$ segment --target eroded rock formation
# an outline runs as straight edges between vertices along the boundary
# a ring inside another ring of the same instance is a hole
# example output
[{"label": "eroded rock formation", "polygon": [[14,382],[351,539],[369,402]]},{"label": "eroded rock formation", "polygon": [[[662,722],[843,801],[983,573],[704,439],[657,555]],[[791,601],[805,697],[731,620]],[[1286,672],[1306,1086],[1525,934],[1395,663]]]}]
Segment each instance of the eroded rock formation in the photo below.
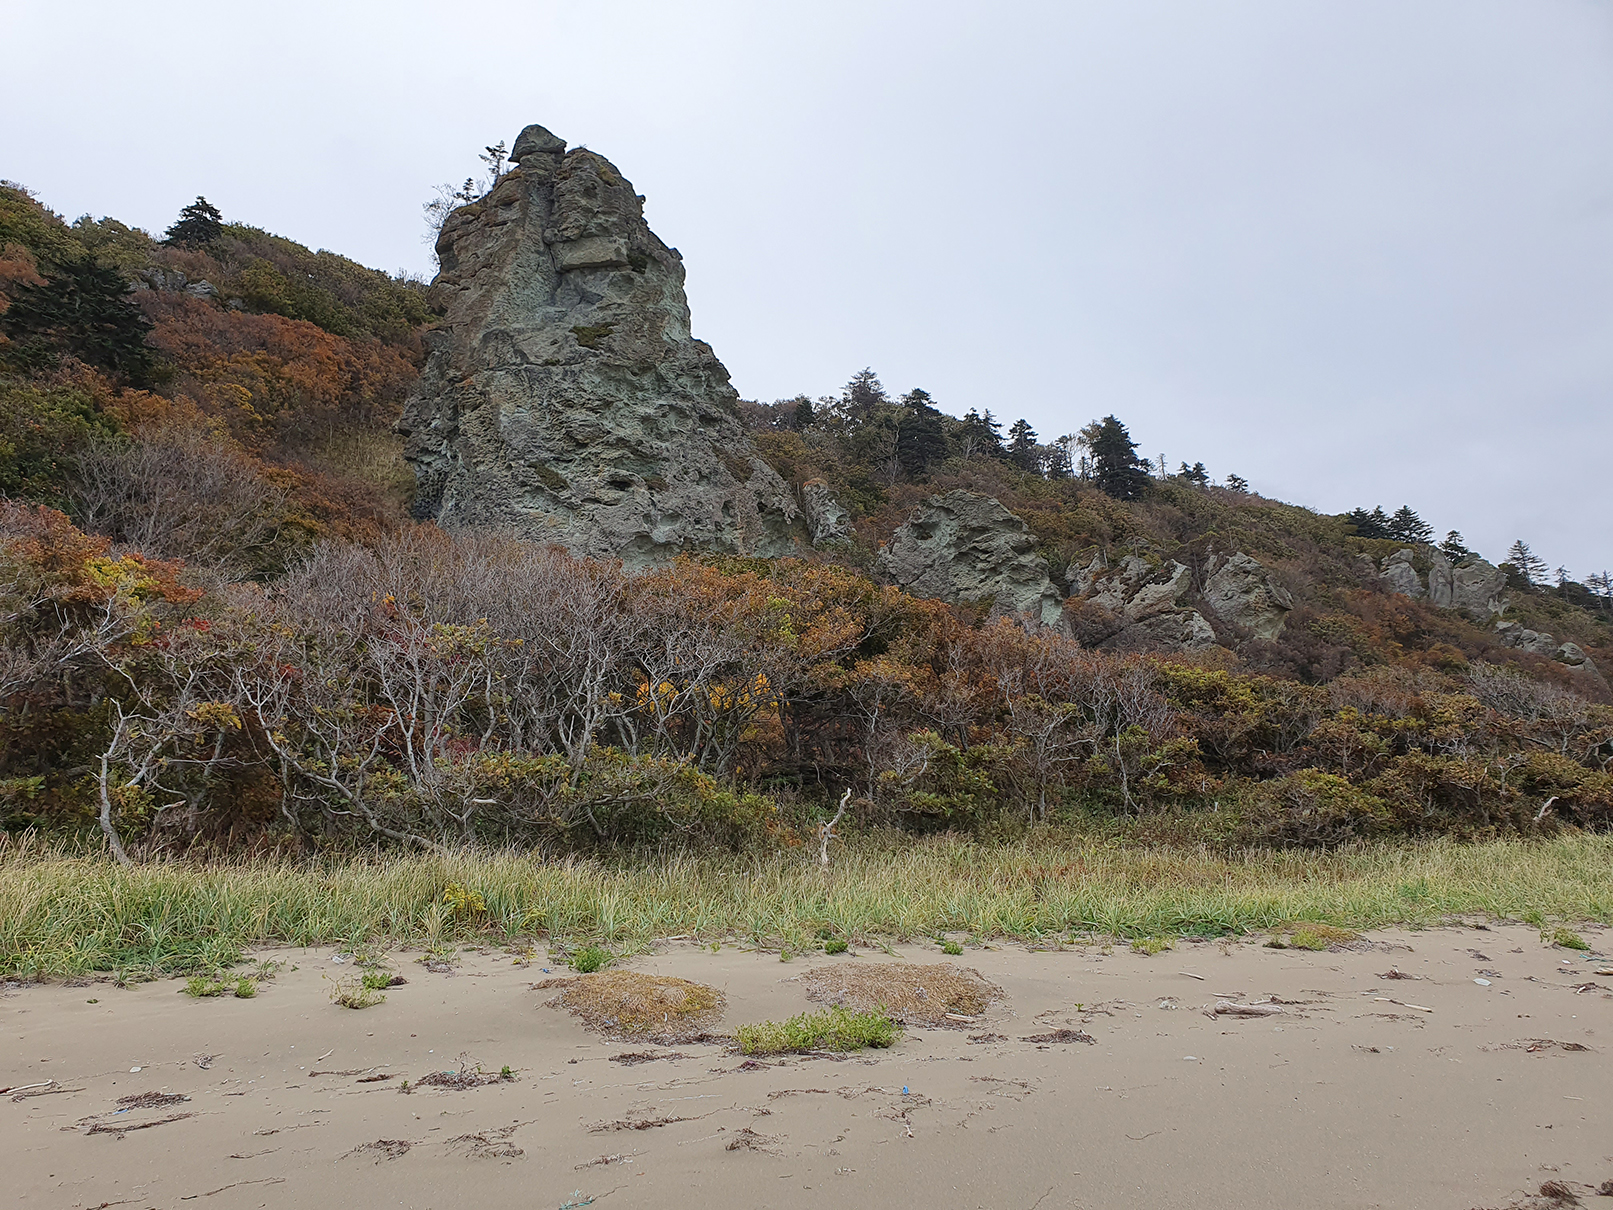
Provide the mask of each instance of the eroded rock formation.
[{"label": "eroded rock formation", "polygon": [[1016,616],[1033,625],[1059,626],[1062,622],[1062,600],[1035,548],[1035,539],[1022,520],[995,499],[959,489],[929,499],[893,535],[878,557],[878,568],[896,583],[916,595],[957,603],[990,603],[990,617]]},{"label": "eroded rock formation", "polygon": [[1499,615],[1505,612],[1506,573],[1482,559],[1472,558],[1458,567],[1438,549],[1425,552],[1429,566],[1425,593],[1423,578],[1414,565],[1417,551],[1407,548],[1395,552],[1384,561],[1381,574],[1388,589],[1415,599],[1426,595],[1431,604],[1443,608],[1461,608],[1479,616]]},{"label": "eroded rock formation", "polygon": [[1072,596],[1082,601],[1082,630],[1096,631],[1100,647],[1119,650],[1201,650],[1215,644],[1216,637],[1213,629],[1198,611],[1178,606],[1192,588],[1191,570],[1176,560],[1159,569],[1136,555],[1128,555],[1111,569],[1100,554],[1073,576]]},{"label": "eroded rock formation", "polygon": [[514,166],[486,196],[450,214],[436,245],[442,269],[435,285],[447,299],[445,323],[428,338],[429,360],[399,424],[418,483],[416,512],[447,525],[492,525],[639,568],[693,550],[777,556],[846,532],[844,515],[825,492],[809,493],[808,510],[790,486],[756,453],[735,414],[737,395],[711,347],[691,335],[681,256],[652,233],[642,215],[642,198],[608,160],[586,149],[573,149],[539,125],[523,129],[510,155]]},{"label": "eroded rock formation", "polygon": [[1236,552],[1223,558],[1212,555],[1207,566],[1203,596],[1205,605],[1223,622],[1246,629],[1259,639],[1275,640],[1281,633],[1294,603],[1291,594],[1271,577],[1264,565],[1246,554]]}]

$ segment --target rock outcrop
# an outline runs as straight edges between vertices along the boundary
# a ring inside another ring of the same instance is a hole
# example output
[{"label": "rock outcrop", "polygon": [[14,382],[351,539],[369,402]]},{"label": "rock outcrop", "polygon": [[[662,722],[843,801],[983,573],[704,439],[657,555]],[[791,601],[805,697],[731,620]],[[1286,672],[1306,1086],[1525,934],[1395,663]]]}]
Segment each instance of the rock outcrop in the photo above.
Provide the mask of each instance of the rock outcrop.
[{"label": "rock outcrop", "polygon": [[1604,694],[1609,691],[1608,683],[1593,659],[1575,642],[1558,643],[1553,635],[1524,627],[1521,623],[1501,621],[1496,623],[1497,636],[1505,646],[1554,659],[1568,670],[1583,687],[1598,689]]},{"label": "rock outcrop", "polygon": [[1426,595],[1431,604],[1443,608],[1461,608],[1480,616],[1500,615],[1505,612],[1506,573],[1482,559],[1470,559],[1458,567],[1442,552],[1434,549],[1427,554],[1429,568],[1425,595],[1423,579],[1414,566],[1415,551],[1407,548],[1395,552],[1386,559],[1381,570],[1382,579],[1391,592],[1398,592],[1415,599]]},{"label": "rock outcrop", "polygon": [[1081,601],[1081,629],[1103,649],[1199,651],[1215,644],[1216,636],[1210,624],[1196,611],[1178,605],[1192,587],[1190,568],[1177,561],[1157,569],[1139,556],[1129,555],[1111,569],[1100,554],[1074,574],[1071,596]]},{"label": "rock outcrop", "polygon": [[1206,580],[1202,594],[1206,607],[1225,623],[1246,629],[1260,639],[1271,641],[1280,636],[1293,603],[1292,595],[1273,579],[1262,564],[1246,554],[1236,552],[1223,558],[1212,555],[1206,567]]},{"label": "rock outcrop", "polygon": [[878,557],[878,570],[915,595],[956,603],[990,603],[990,617],[1015,616],[1032,625],[1061,626],[1062,600],[1035,548],[1037,543],[1023,521],[995,499],[959,489],[929,499],[893,535]]},{"label": "rock outcrop", "polygon": [[1414,552],[1409,549],[1403,549],[1389,556],[1383,571],[1383,578],[1391,591],[1401,593],[1414,599],[1425,596],[1421,579],[1412,562]]},{"label": "rock outcrop", "polygon": [[635,569],[694,550],[776,556],[802,550],[813,538],[844,534],[845,518],[824,490],[807,493],[808,508],[753,448],[736,415],[737,395],[711,347],[691,335],[681,256],[652,233],[642,215],[643,200],[610,162],[589,150],[572,149],[541,126],[528,126],[515,141],[511,168],[485,197],[450,214],[437,242],[441,271],[434,286],[448,305],[444,324],[428,337],[429,359],[398,425],[417,479],[416,512],[445,524],[496,526],[589,555],[620,558]]}]

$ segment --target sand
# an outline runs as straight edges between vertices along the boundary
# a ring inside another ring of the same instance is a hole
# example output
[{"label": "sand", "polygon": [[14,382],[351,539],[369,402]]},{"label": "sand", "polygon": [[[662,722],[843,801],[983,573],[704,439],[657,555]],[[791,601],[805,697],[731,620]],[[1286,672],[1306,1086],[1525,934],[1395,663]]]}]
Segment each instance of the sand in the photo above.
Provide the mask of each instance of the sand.
[{"label": "sand", "polygon": [[[1613,977],[1594,975],[1609,962],[1544,945],[1533,928],[1499,926],[1376,934],[1333,952],[1265,948],[1255,941],[1186,943],[1154,957],[1094,946],[1035,952],[1007,944],[944,960],[933,945],[779,961],[777,954],[671,945],[628,966],[712,984],[727,994],[722,1027],[807,1010],[806,971],[836,963],[952,961],[978,970],[1005,994],[978,1022],[912,1030],[892,1049],[843,1057],[793,1057],[760,1065],[709,1041],[664,1048],[602,1040],[531,985],[563,972],[538,953],[529,967],[500,951],[468,952],[446,973],[391,955],[407,982],[375,1007],[353,1011],[330,1003],[331,980],[353,972],[328,949],[271,952],[288,966],[253,999],[189,999],[179,983],[6,986],[0,997],[0,1086],[51,1085],[0,1096],[0,1188],[14,1207],[606,1207],[1192,1207],[1492,1207],[1519,1204],[1551,1180],[1596,1206],[1595,1186],[1613,1177]],[[1217,1002],[1271,1001],[1284,1011],[1266,1016],[1207,1015]],[[485,1076],[400,1092],[402,1080],[479,1069]],[[1597,952],[1613,950],[1613,933],[1586,932]]]}]

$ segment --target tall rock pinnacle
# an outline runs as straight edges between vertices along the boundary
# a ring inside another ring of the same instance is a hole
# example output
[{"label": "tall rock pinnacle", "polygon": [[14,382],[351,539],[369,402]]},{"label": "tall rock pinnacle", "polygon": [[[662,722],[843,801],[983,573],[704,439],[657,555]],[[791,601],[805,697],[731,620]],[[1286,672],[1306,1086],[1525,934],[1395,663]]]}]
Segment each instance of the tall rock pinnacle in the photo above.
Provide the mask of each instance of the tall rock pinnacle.
[{"label": "tall rock pinnacle", "polygon": [[435,286],[448,297],[445,324],[429,336],[429,360],[398,424],[418,483],[416,513],[450,526],[492,526],[641,568],[683,552],[704,551],[773,556],[805,549],[811,528],[793,489],[756,454],[737,416],[737,394],[709,344],[692,337],[681,256],[651,232],[642,215],[643,200],[609,161],[586,149],[565,150],[565,142],[535,124],[521,131],[510,156],[514,166],[485,197],[450,214],[436,243],[441,269]]}]

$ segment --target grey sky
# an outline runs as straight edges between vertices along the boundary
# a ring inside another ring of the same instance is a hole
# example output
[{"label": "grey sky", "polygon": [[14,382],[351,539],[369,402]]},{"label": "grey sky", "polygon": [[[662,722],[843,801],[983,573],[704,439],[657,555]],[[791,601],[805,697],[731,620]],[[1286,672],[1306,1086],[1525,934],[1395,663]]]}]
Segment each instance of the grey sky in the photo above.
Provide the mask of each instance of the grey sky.
[{"label": "grey sky", "polygon": [[1150,454],[1244,475],[1263,493],[1325,510],[1406,502],[1496,560],[1515,536],[1580,576],[1613,561],[1613,8],[1593,0],[1100,3],[410,3],[73,3],[8,0],[0,168],[66,216],[110,214],[158,233],[199,192],[227,215],[386,269],[427,267],[420,207],[434,184],[474,173],[479,148],[536,121],[611,158],[647,197],[650,224],[685,255],[695,322],[750,398],[830,393],[867,364],[896,392],[921,384],[950,412],[985,406],[1053,437],[1113,410]]}]

